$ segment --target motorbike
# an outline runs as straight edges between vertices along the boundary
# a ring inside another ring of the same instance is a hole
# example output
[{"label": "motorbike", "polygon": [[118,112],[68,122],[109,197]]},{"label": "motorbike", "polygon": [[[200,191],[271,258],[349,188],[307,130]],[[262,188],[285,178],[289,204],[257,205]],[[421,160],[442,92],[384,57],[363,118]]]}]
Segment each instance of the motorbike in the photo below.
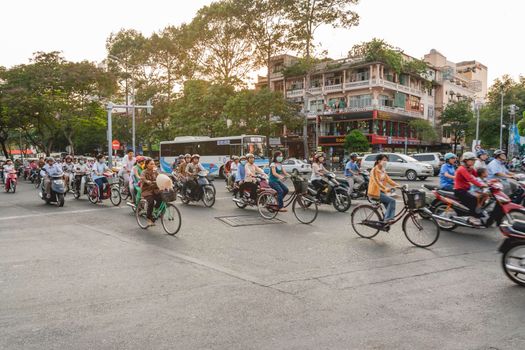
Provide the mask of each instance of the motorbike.
[{"label": "motorbike", "polygon": [[348,186],[348,182],[346,182],[346,188],[338,181],[334,173],[325,173],[323,181],[325,185],[323,189],[315,189],[310,181],[308,190],[309,194],[315,198],[318,204],[332,204],[337,211],[342,212],[346,212],[350,208],[351,204],[351,196],[349,192]]},{"label": "motorbike", "polygon": [[257,183],[257,195],[256,200],[252,200],[250,191],[248,189],[241,191],[237,183],[234,186],[232,199],[238,208],[244,209],[248,206],[257,207],[261,216],[267,219],[273,219],[277,214],[279,210],[277,199],[277,192],[269,186],[267,176],[259,174],[255,176]]},{"label": "motorbike", "polygon": [[500,225],[500,231],[505,237],[505,239],[499,247],[499,252],[503,253],[501,263],[502,263],[502,267],[507,277],[515,283],[521,286],[525,286],[525,221],[516,220],[512,224],[508,223]]},{"label": "motorbike", "polygon": [[40,183],[40,187],[39,196],[43,200],[48,204],[54,204],[60,207],[64,206],[66,190],[65,192],[65,185],[63,177],[63,174],[59,174],[50,178],[51,184],[51,189],[50,196],[51,197],[47,198],[43,178]]},{"label": "motorbike", "polygon": [[351,198],[354,199],[368,198],[367,194],[369,182],[369,172],[367,171],[361,171],[359,174],[363,177],[364,181],[363,183],[359,184],[354,183],[353,191],[351,193]]},{"label": "motorbike", "polygon": [[88,187],[87,185],[90,181],[87,174],[83,173],[75,173],[73,177],[73,183],[71,186],[73,194],[75,199],[79,199],[82,195],[87,195],[88,193]]},{"label": "motorbike", "polygon": [[204,170],[205,171],[200,171],[197,175],[197,185],[195,189],[197,191],[191,191],[190,186],[184,186],[180,181],[177,186],[179,190],[178,196],[180,197],[182,202],[185,204],[192,202],[197,202],[202,200],[206,207],[212,207],[215,202],[215,189],[212,183],[208,177],[209,172]]},{"label": "motorbike", "polygon": [[484,221],[481,225],[471,220],[472,212],[455,197],[454,193],[438,189],[431,186],[425,185],[423,187],[431,190],[430,200],[426,202],[429,211],[436,220],[440,228],[447,230],[453,230],[459,226],[480,229],[488,227],[496,220],[498,224],[502,221],[510,223],[514,222],[518,218],[525,218],[525,208],[519,204],[513,203],[510,199],[503,191],[503,186],[499,180],[490,180],[487,187],[482,192],[486,199],[479,209],[482,217]]},{"label": "motorbike", "polygon": [[31,173],[32,169],[29,165],[25,165],[27,166],[24,166],[23,175],[24,180],[29,180]]},{"label": "motorbike", "polygon": [[17,173],[15,170],[4,175],[5,177],[4,189],[6,193],[10,192],[10,191],[14,193],[16,192],[17,182]]},{"label": "motorbike", "polygon": [[[118,183],[112,183],[114,176],[113,172],[106,172],[102,175],[108,179],[108,183],[104,183],[102,190],[102,195],[101,200],[110,199],[111,203],[115,206],[120,205],[122,198],[121,199],[120,191]],[[88,198],[91,203],[96,204],[99,202],[99,187],[94,181],[90,181],[86,183],[87,189]]]}]

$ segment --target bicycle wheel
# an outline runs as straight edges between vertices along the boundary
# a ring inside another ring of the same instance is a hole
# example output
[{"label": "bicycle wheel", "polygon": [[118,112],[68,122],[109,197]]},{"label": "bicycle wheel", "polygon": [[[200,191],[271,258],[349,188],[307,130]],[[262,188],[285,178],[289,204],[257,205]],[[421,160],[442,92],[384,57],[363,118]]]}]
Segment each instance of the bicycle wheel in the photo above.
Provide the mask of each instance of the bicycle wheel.
[{"label": "bicycle wheel", "polygon": [[146,215],[147,211],[147,203],[145,200],[141,200],[138,204],[136,209],[135,210],[135,215],[137,223],[142,229],[146,229],[148,227],[148,223]]},{"label": "bicycle wheel", "polygon": [[379,233],[379,229],[365,225],[366,222],[378,222],[382,220],[382,217],[378,210],[374,206],[370,205],[360,205],[353,210],[351,214],[351,221],[352,227],[357,234],[361,237],[369,239],[375,237]]},{"label": "bicycle wheel", "polygon": [[426,219],[421,216],[419,212],[416,211],[412,211],[407,213],[403,221],[402,227],[406,237],[412,244],[418,247],[428,247],[434,244],[438,240],[440,232],[440,228],[436,221],[433,217]]},{"label": "bicycle wheel", "polygon": [[121,197],[124,200],[126,200],[131,197],[128,184],[127,184],[122,181],[123,182],[119,183],[119,189]]},{"label": "bicycle wheel", "polygon": [[88,198],[91,203],[95,204],[98,202],[99,196],[98,186],[95,184],[91,185],[88,185]]},{"label": "bicycle wheel", "polygon": [[274,219],[278,212],[278,207],[277,200],[275,196],[268,193],[263,193],[258,197],[257,202],[257,206],[260,214],[263,218],[268,219]]},{"label": "bicycle wheel", "polygon": [[163,214],[161,216],[161,220],[162,226],[166,233],[170,235],[174,235],[178,233],[180,229],[181,225],[181,215],[179,210],[174,204],[170,203],[165,203],[166,207]]},{"label": "bicycle wheel", "polygon": [[298,221],[304,224],[309,224],[316,220],[318,213],[318,208],[317,204],[314,199],[308,196],[298,195],[294,200],[292,206],[292,210],[294,214]]},{"label": "bicycle wheel", "polygon": [[112,186],[111,189],[110,196],[110,200],[111,202],[114,206],[118,206],[121,202],[122,199],[119,188],[116,186]]}]

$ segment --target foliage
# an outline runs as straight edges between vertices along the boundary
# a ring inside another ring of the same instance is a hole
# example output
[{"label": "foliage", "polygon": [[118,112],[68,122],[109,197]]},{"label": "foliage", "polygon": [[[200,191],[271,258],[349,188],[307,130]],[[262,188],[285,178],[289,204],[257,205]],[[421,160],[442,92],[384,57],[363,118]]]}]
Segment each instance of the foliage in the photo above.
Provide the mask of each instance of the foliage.
[{"label": "foliage", "polygon": [[381,39],[374,38],[370,41],[359,44],[353,46],[349,53],[349,56],[355,58],[361,58],[368,62],[383,62],[394,71],[399,74],[402,72],[404,64],[404,59],[401,51]]},{"label": "foliage", "polygon": [[370,147],[369,141],[365,135],[360,131],[360,130],[356,129],[351,131],[346,135],[345,139],[344,148],[349,152],[365,152],[369,151]]},{"label": "foliage", "polygon": [[359,15],[353,10],[353,6],[358,3],[358,0],[296,0],[288,2],[286,7],[287,17],[291,22],[290,34],[290,38],[294,45],[294,48],[299,52],[304,53],[305,58],[310,59],[313,55],[314,43],[313,43],[315,31],[322,25],[330,25],[334,28],[348,28],[358,25],[359,21]]},{"label": "foliage", "polygon": [[448,103],[442,113],[441,120],[442,125],[449,130],[453,136],[454,148],[455,153],[457,145],[464,137],[468,135],[469,129],[473,119],[473,114],[470,101],[464,100]]},{"label": "foliage", "polygon": [[437,141],[438,137],[435,128],[426,120],[420,119],[416,119],[409,122],[409,127],[415,131],[418,136],[419,140],[424,140],[428,142],[432,142]]}]

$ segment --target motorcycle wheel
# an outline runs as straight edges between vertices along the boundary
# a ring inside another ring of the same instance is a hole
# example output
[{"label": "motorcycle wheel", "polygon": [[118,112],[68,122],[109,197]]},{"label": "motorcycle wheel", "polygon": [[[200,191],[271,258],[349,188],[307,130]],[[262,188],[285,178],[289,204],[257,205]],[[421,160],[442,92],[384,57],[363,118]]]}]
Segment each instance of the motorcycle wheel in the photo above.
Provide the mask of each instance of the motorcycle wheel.
[{"label": "motorcycle wheel", "polygon": [[81,195],[80,191],[75,190],[73,193],[75,199],[79,199]]},{"label": "motorcycle wheel", "polygon": [[120,205],[122,199],[119,188],[115,186],[111,188],[110,195],[110,200],[113,205],[116,206]]},{"label": "motorcycle wheel", "polygon": [[34,185],[37,190],[40,186],[41,184],[41,181],[34,181]]},{"label": "motorcycle wheel", "polygon": [[[247,207],[247,204],[243,201],[242,203],[235,201],[234,202],[238,208],[243,209]],[[235,198],[237,199],[241,198],[241,195],[239,191],[235,194]]]},{"label": "motorcycle wheel", "polygon": [[63,207],[64,205],[64,194],[60,193],[58,193],[57,195],[56,193],[57,201],[57,206],[59,207]]},{"label": "motorcycle wheel", "polygon": [[340,212],[345,212],[350,208],[351,204],[351,198],[347,191],[341,188],[337,188],[336,190],[335,188],[335,193],[332,200],[332,203],[335,209]]},{"label": "motorcycle wheel", "polygon": [[[457,216],[458,215],[456,211],[452,208],[448,208],[448,207],[445,203],[441,203],[436,206],[434,210],[434,214],[437,216],[441,216],[449,218],[453,216]],[[438,225],[440,229],[451,231],[457,228],[456,224],[440,220],[437,218],[435,218],[436,222]]]},{"label": "motorcycle wheel", "polygon": [[88,188],[88,198],[91,203],[96,204],[98,201],[99,194],[98,191],[98,186],[96,185],[90,185]]},{"label": "motorcycle wheel", "polygon": [[215,203],[215,193],[212,186],[206,186],[202,189],[203,191],[203,195],[202,200],[205,206],[208,207],[212,207]]},{"label": "motorcycle wheel", "polygon": [[510,280],[517,284],[521,286],[525,286],[525,273],[516,270],[525,271],[525,242],[515,242],[507,251],[503,253],[502,258],[502,266],[505,273]]},{"label": "motorcycle wheel", "polygon": [[11,189],[14,194],[16,191],[17,184],[16,183],[12,183],[11,185]]}]

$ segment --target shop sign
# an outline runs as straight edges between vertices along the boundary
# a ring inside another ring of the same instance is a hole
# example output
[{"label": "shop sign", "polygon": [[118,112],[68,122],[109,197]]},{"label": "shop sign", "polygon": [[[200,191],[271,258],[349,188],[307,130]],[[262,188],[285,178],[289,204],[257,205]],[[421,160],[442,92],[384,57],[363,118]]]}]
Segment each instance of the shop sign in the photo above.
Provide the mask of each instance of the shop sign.
[{"label": "shop sign", "polygon": [[320,136],[319,139],[319,144],[323,145],[344,144],[345,142],[345,136]]},{"label": "shop sign", "polygon": [[281,145],[281,139],[279,137],[275,137],[275,138],[270,137],[269,140],[269,144],[272,146],[276,146]]}]

